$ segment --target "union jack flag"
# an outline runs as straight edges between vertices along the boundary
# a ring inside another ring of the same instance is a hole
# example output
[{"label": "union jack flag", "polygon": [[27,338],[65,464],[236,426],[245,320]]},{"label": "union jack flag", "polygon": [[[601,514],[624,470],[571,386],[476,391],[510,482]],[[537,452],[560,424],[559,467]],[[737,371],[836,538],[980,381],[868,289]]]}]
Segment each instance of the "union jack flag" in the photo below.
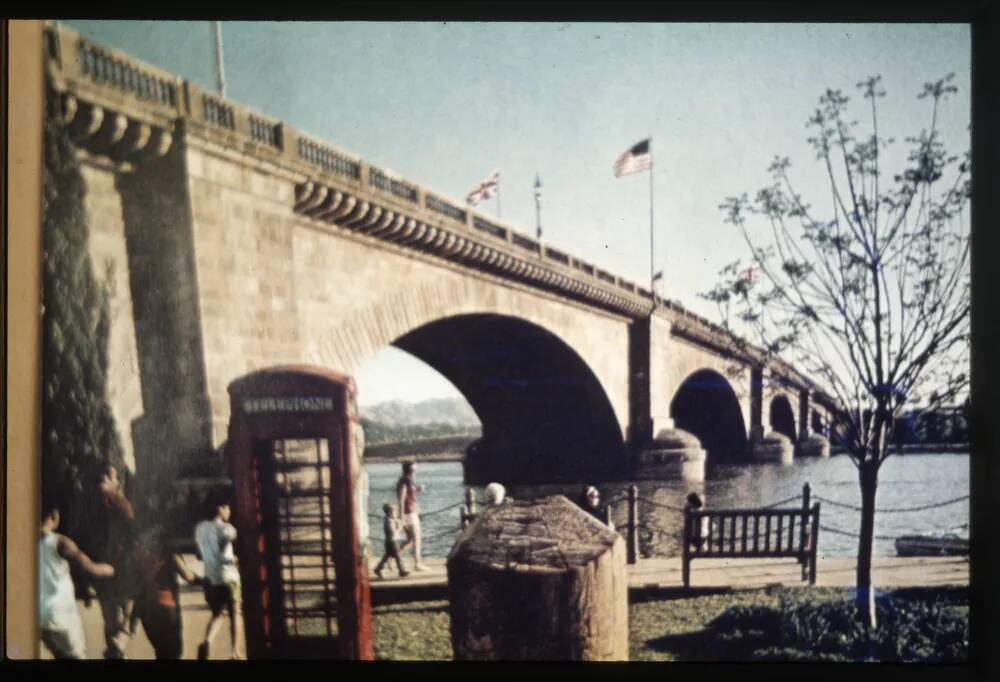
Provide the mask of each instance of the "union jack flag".
[{"label": "union jack flag", "polygon": [[470,191],[467,197],[467,203],[471,205],[477,205],[480,201],[491,198],[498,192],[499,186],[499,171],[495,171]]}]

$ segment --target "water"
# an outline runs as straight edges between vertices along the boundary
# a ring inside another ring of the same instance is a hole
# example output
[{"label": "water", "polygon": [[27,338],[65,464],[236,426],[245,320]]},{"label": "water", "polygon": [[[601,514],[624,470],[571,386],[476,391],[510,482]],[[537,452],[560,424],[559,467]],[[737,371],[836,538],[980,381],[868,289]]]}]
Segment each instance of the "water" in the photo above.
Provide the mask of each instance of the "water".
[{"label": "water", "polygon": [[[814,502],[817,496],[854,506],[861,506],[856,468],[845,454],[826,458],[802,458],[789,465],[757,463],[720,465],[708,473],[705,483],[692,484],[681,481],[638,481],[640,523],[648,526],[639,533],[641,555],[678,555],[682,513],[659,505],[681,508],[689,491],[699,492],[709,508],[758,507],[800,494],[804,483],[809,481]],[[916,507],[967,495],[969,491],[969,454],[911,454],[891,457],[882,465],[876,507],[880,509]],[[460,523],[460,508],[428,514],[464,500],[461,462],[420,462],[416,479],[425,489],[419,496],[425,556],[447,556]],[[967,500],[943,507],[919,512],[877,513],[876,523],[875,557],[895,556],[894,538],[904,534],[943,532],[969,522],[969,504]],[[395,485],[400,473],[399,463],[367,463],[370,489],[369,506],[374,551],[381,550],[381,505],[395,499]],[[820,525],[857,534],[860,513],[821,502]],[[820,530],[818,552],[821,557],[856,556],[857,538]],[[517,486],[508,491],[512,497],[562,493],[575,500],[584,486]],[[596,483],[604,501],[623,496],[629,483]],[[627,510],[624,501],[612,505],[612,521],[624,533]],[[781,507],[800,506],[800,499]],[[482,488],[474,488],[478,499],[482,499]]]}]

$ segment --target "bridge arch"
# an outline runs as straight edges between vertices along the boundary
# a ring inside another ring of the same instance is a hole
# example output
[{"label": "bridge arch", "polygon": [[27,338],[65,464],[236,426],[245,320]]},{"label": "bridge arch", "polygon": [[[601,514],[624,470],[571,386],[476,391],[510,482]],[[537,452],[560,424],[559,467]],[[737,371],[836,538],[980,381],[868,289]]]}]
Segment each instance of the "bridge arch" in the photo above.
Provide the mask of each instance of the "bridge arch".
[{"label": "bridge arch", "polygon": [[769,423],[771,430],[787,436],[794,444],[797,440],[795,418],[791,403],[787,396],[780,394],[775,396],[771,399],[769,413]]},{"label": "bridge arch", "polygon": [[738,396],[729,380],[721,374],[711,369],[702,369],[691,373],[681,384],[670,403],[670,414],[677,428],[690,432],[698,438],[706,452],[709,463],[735,459],[746,452],[747,431]]},{"label": "bridge arch", "polygon": [[824,434],[825,432],[825,424],[823,416],[818,410],[813,409],[811,412],[811,420],[810,429],[811,433]]},{"label": "bridge arch", "polygon": [[[629,420],[628,319],[576,305],[564,300],[518,289],[498,286],[495,282],[456,272],[431,269],[406,259],[396,259],[392,253],[380,253],[376,262],[380,265],[389,264],[395,270],[392,280],[374,279],[372,288],[361,287],[356,283],[344,283],[355,293],[350,300],[343,302],[336,316],[329,315],[330,306],[326,299],[308,303],[299,330],[303,354],[309,363],[352,375],[382,349],[413,331],[437,321],[460,316],[495,315],[519,320],[550,332],[588,366],[609,400],[621,429],[619,436],[624,441]],[[374,262],[370,254],[359,248],[354,261],[361,264]],[[306,297],[305,286],[296,288],[300,296]],[[407,287],[393,286],[400,281],[409,282]]]},{"label": "bridge arch", "polygon": [[481,484],[494,480],[513,483],[598,480],[623,476],[628,465],[621,426],[602,385],[585,360],[564,340],[539,325],[511,316],[488,313],[465,313],[430,321],[391,340],[391,345],[419,359],[448,379],[470,404],[482,424],[482,438],[471,447],[466,459],[466,480]]}]

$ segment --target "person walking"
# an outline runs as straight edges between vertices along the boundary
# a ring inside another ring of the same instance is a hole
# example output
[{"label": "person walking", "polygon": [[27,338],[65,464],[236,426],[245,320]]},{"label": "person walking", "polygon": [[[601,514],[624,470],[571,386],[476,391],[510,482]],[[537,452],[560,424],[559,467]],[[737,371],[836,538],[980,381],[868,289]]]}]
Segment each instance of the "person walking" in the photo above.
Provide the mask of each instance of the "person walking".
[{"label": "person walking", "polygon": [[396,516],[396,509],[394,505],[386,503],[383,507],[384,517],[383,521],[384,543],[384,555],[374,570],[375,575],[381,579],[383,568],[391,559],[395,560],[400,578],[410,574],[403,566],[399,551],[399,542],[401,530],[401,521]]},{"label": "person walking", "polygon": [[402,512],[403,526],[406,538],[399,548],[400,552],[412,542],[415,562],[414,571],[426,571],[426,566],[422,563],[421,548],[421,531],[417,493],[422,491],[423,487],[415,482],[416,466],[415,462],[403,462],[402,467],[402,475],[397,482],[396,489],[399,507]]},{"label": "person walking", "polygon": [[240,577],[233,548],[233,541],[238,536],[235,527],[229,523],[231,511],[228,501],[219,498],[213,505],[213,517],[198,524],[195,530],[195,539],[204,567],[204,595],[211,612],[211,616],[204,639],[198,648],[198,660],[207,660],[211,642],[221,624],[222,612],[226,611],[230,621],[231,658],[235,660],[243,658],[239,645],[241,624]]},{"label": "person walking", "polygon": [[98,557],[115,567],[115,575],[113,579],[96,583],[95,587],[104,625],[105,649],[103,655],[105,659],[123,659],[130,636],[128,629],[136,586],[136,573],[133,569],[131,555],[134,545],[135,512],[122,490],[117,468],[109,463],[104,469],[98,488],[99,503],[97,507],[102,536],[101,541],[102,548]]},{"label": "person walking", "polygon": [[69,538],[56,532],[60,522],[60,512],[57,506],[43,503],[40,530],[38,563],[39,573],[39,632],[41,641],[56,659],[86,659],[86,646],[82,623],[76,601],[74,585],[70,575],[70,561],[74,562],[87,574],[95,578],[111,578],[114,574],[113,566],[106,563],[95,563]]},{"label": "person walking", "polygon": [[606,525],[612,530],[615,530],[614,525],[610,518],[610,510],[608,506],[601,507],[600,494],[597,488],[593,486],[588,486],[583,490],[577,504],[585,511],[589,513],[595,518]]},{"label": "person walking", "polygon": [[146,635],[154,649],[156,660],[178,660],[182,657],[183,627],[179,593],[178,577],[190,584],[203,584],[203,580],[192,572],[180,554],[176,553],[168,540],[160,533],[154,540],[155,554],[143,585],[135,601],[131,631],[134,635],[136,622],[141,622]]}]

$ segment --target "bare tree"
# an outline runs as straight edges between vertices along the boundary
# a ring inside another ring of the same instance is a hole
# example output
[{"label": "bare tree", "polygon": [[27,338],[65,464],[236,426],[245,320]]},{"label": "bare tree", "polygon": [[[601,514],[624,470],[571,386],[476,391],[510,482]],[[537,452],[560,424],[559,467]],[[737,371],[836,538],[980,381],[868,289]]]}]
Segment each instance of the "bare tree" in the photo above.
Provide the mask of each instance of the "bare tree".
[{"label": "bare tree", "polygon": [[952,155],[945,149],[938,127],[939,108],[956,89],[951,75],[925,85],[918,98],[928,100],[929,126],[916,135],[905,139],[907,154],[895,154],[902,171],[888,179],[882,168],[891,163],[893,140],[880,132],[877,101],[885,95],[877,75],[858,83],[871,129],[856,137],[856,122],[849,119],[849,98],[837,90],[826,90],[807,125],[813,134],[808,138],[825,173],[823,219],[793,186],[788,157],[776,157],[769,169],[772,181],[751,200],[745,195],[727,198],[719,208],[744,237],[753,261],[749,269],[739,261],[722,269],[720,283],[704,297],[717,303],[728,327],[733,312],[743,333],[750,331],[768,352],[798,363],[838,401],[842,411],[837,417],[843,444],[858,469],[862,504],[857,570],[857,598],[868,627],[876,626],[871,569],[878,473],[889,453],[893,426],[906,405],[924,404],[929,411],[967,392],[969,355],[969,234],[965,213],[971,192],[970,154]]}]

